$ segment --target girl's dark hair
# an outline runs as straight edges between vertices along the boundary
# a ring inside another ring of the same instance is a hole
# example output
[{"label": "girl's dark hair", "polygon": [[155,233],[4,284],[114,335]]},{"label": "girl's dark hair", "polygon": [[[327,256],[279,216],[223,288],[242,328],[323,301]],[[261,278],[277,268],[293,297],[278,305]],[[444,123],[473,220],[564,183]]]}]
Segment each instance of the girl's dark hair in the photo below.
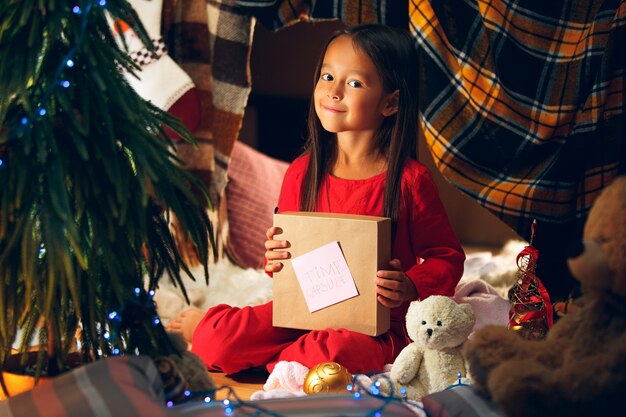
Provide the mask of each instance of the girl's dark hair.
[{"label": "girl's dark hair", "polygon": [[[399,215],[402,171],[407,158],[417,158],[417,120],[418,116],[417,97],[418,76],[417,71],[417,53],[414,38],[405,30],[378,24],[366,24],[351,27],[335,32],[327,42],[319,59],[314,76],[314,86],[319,78],[324,56],[329,45],[333,40],[341,36],[349,36],[358,50],[368,55],[376,67],[386,93],[399,90],[398,113],[385,118],[377,134],[376,141],[380,151],[388,159],[388,169],[384,191],[383,216],[390,217],[394,227]],[[309,154],[309,165],[304,180],[300,204],[300,209],[304,211],[314,211],[320,187],[325,176],[330,170],[334,161],[336,149],[332,134],[325,130],[316,114],[314,99],[310,104],[308,118],[308,135],[304,152]]]}]

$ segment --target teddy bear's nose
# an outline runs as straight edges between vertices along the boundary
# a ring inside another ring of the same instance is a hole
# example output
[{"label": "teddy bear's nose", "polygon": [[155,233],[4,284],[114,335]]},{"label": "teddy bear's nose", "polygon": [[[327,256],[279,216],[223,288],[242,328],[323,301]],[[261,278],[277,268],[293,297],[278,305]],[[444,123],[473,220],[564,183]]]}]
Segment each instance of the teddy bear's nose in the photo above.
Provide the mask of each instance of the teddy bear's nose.
[{"label": "teddy bear's nose", "polygon": [[427,331],[427,333],[429,337],[432,336],[433,330],[430,328],[428,328]]}]

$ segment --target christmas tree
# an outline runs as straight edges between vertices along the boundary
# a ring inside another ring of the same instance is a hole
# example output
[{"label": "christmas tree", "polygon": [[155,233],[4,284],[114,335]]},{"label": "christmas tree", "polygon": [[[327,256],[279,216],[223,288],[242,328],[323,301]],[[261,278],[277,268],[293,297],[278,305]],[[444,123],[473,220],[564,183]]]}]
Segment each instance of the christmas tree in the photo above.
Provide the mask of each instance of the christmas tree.
[{"label": "christmas tree", "polygon": [[151,294],[165,272],[184,291],[180,273],[192,276],[177,247],[170,228],[170,216],[176,218],[184,239],[192,244],[208,278],[208,258],[215,247],[211,225],[206,213],[211,204],[204,186],[197,178],[186,172],[164,127],[193,143],[193,138],[177,119],[140,98],[124,79],[123,72],[139,70],[113,36],[111,22],[125,21],[149,48],[153,47],[137,15],[125,0],[3,0],[0,4],[0,230],[0,364],[4,370],[12,354],[40,346],[37,373],[53,374],[67,369],[68,352],[78,350],[82,363],[117,354],[162,355],[172,351],[166,334],[157,317]]}]

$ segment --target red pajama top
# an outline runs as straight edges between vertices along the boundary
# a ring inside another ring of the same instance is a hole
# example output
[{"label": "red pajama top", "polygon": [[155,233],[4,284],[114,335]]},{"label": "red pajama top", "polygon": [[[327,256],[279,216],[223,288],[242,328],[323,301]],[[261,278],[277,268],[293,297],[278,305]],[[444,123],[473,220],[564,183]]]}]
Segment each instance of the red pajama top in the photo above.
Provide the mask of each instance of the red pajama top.
[{"label": "red pajama top", "polygon": [[[465,256],[462,248],[452,229],[437,189],[427,168],[413,159],[408,159],[403,170],[401,186],[401,202],[395,237],[392,247],[392,258],[399,259],[405,272],[415,285],[419,298],[423,299],[434,294],[452,296],[456,286],[462,275]],[[317,203],[317,212],[327,212],[382,216],[382,207],[386,174],[385,172],[369,178],[360,180],[347,180],[328,175],[322,183]],[[308,155],[296,159],[289,167],[284,178],[278,205],[279,212],[299,211],[302,185],[308,165]],[[408,302],[391,311],[391,320],[404,322],[408,306]]]}]

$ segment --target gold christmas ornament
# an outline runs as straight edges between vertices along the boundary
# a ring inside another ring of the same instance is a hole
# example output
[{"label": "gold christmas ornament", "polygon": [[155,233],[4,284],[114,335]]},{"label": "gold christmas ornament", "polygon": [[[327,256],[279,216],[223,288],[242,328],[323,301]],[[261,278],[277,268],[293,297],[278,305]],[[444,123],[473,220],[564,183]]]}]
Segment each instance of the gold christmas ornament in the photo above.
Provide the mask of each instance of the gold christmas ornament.
[{"label": "gold christmas ornament", "polygon": [[304,379],[303,391],[310,395],[314,394],[337,393],[346,392],[346,386],[352,382],[352,374],[346,368],[335,362],[322,362],[311,368]]}]

